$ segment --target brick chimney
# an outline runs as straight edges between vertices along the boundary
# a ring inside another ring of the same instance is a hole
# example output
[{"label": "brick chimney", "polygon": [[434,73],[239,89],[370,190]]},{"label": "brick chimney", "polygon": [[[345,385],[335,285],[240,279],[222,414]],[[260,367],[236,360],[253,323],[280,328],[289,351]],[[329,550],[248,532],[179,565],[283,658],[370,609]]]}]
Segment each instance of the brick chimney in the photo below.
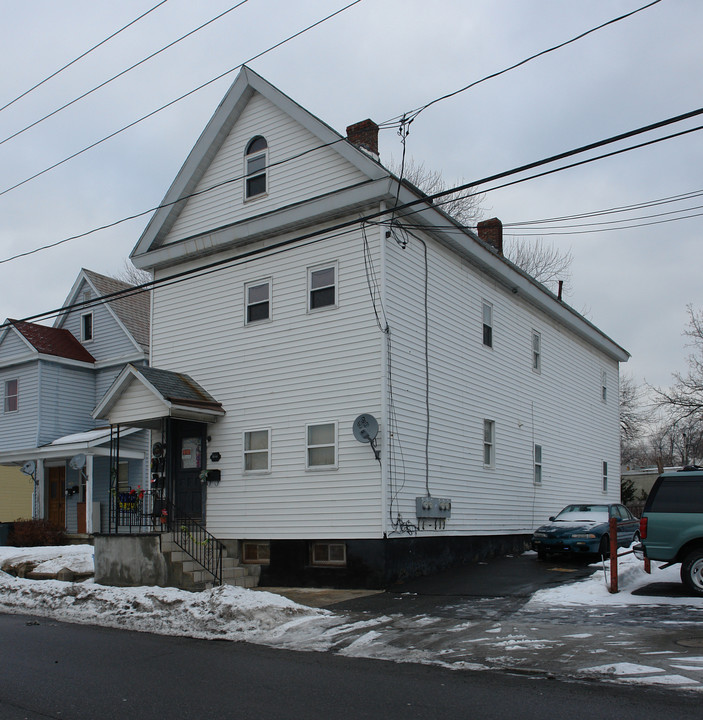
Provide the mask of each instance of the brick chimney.
[{"label": "brick chimney", "polygon": [[365,120],[346,127],[347,139],[356,146],[378,156],[378,134],[379,128],[377,124],[369,119]]},{"label": "brick chimney", "polygon": [[501,221],[497,218],[493,218],[479,222],[477,226],[477,232],[479,237],[482,241],[496,249],[499,255],[503,255],[503,229]]}]

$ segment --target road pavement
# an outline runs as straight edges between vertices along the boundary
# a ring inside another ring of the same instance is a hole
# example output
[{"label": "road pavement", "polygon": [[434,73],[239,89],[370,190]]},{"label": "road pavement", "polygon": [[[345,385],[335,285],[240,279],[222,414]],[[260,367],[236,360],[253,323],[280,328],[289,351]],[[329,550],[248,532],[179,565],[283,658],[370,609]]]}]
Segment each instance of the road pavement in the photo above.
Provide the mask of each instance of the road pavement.
[{"label": "road pavement", "polygon": [[[346,591],[280,591],[301,602],[325,607],[346,618],[336,626],[330,649],[341,654],[443,664],[453,668],[500,669],[537,676],[590,680],[595,678],[643,686],[662,686],[689,691],[703,690],[703,601],[691,596],[689,606],[653,605],[547,607],[527,605],[536,590],[589,577],[596,569],[585,562],[561,558],[540,563],[533,553],[465,565],[427,578],[417,578],[381,593],[347,595]],[[638,593],[652,597],[687,597],[682,584],[653,582]],[[287,634],[290,647],[305,641],[294,627]]]}]

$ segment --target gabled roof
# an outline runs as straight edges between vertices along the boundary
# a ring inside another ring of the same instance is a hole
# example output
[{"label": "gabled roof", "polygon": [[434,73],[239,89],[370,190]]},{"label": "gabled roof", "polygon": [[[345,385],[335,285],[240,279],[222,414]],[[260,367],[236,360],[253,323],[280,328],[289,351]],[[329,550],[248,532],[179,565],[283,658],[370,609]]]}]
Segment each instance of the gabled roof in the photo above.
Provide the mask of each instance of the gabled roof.
[{"label": "gabled roof", "polygon": [[[94,418],[106,419],[112,424],[122,424],[140,427],[154,427],[154,421],[166,417],[172,417],[203,422],[213,422],[226,413],[221,404],[188,375],[149,367],[137,367],[128,363],[116,379],[98,404],[93,413]],[[133,388],[135,384],[139,402],[131,403],[127,413],[119,406],[122,393]]]},{"label": "gabled roof", "polygon": [[68,330],[45,326],[34,323],[12,320],[8,320],[21,336],[39,353],[87,363],[95,363],[95,359]]},{"label": "gabled roof", "polygon": [[155,212],[131,255],[135,258],[160,246],[185,206],[186,199],[195,189],[228,136],[253,94],[257,92],[320,140],[320,145],[331,145],[335,151],[353,165],[371,180],[378,180],[389,177],[389,172],[380,163],[348,141],[341,135],[247,67],[243,67],[190,153],[162,201],[160,209]]},{"label": "gabled roof", "polygon": [[[107,308],[130,337],[133,343],[143,352],[148,353],[149,345],[150,291],[146,290],[124,295],[104,304]],[[67,309],[80,300],[78,293],[83,282],[88,283],[97,298],[128,290],[136,286],[110,277],[82,268],[64,304]],[[62,327],[68,314],[67,310],[56,319],[55,327]]]}]

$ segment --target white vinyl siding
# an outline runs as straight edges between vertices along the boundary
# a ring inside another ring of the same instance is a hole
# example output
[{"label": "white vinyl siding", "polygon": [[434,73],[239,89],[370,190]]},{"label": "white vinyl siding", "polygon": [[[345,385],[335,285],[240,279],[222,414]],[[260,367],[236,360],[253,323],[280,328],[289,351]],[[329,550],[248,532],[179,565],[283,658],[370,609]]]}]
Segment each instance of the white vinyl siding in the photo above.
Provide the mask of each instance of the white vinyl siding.
[{"label": "white vinyl siding", "polygon": [[[429,273],[428,315],[429,323],[430,406],[429,477],[431,495],[452,499],[452,515],[445,532],[477,535],[527,533],[576,497],[601,498],[601,481],[592,471],[604,457],[616,468],[619,460],[619,418],[613,403],[594,402],[593,385],[599,386],[603,365],[617,378],[618,364],[512,293],[424,235],[428,245]],[[424,495],[425,457],[424,268],[423,247],[412,238],[404,251],[391,239],[387,243],[387,301],[384,308],[390,322],[393,366],[393,398],[397,429],[391,440],[393,457],[403,457],[403,490],[393,501],[391,512],[414,518],[416,497]],[[537,375],[526,358],[526,339],[531,328],[540,333],[542,346],[550,348],[550,360]],[[499,461],[490,471],[484,468],[483,418],[496,421]],[[483,304],[491,304],[494,346],[489,362],[480,335]],[[550,467],[543,466],[541,486],[534,484],[534,436],[539,435],[541,446],[550,448]],[[617,502],[617,488],[608,488],[607,496]],[[553,472],[560,482],[547,482]]]},{"label": "white vinyl siding", "polygon": [[[208,427],[208,453],[220,452],[221,483],[207,488],[207,528],[220,538],[274,539],[281,538],[324,539],[382,537],[381,469],[367,446],[353,439],[352,421],[363,411],[381,418],[382,337],[377,327],[367,288],[361,233],[326,240],[267,258],[257,258],[239,267],[230,267],[168,287],[157,287],[154,294],[153,367],[188,373],[225,407],[226,415]],[[271,277],[276,297],[275,321],[248,328],[221,298],[255,278]],[[339,270],[339,308],[334,312],[308,313],[306,268],[337,263]],[[306,471],[306,424],[337,422],[337,467]],[[259,428],[271,428],[270,473],[248,474],[242,470],[243,432]],[[372,250],[375,263],[379,265],[378,246]],[[198,317],[196,333],[190,319]]]},{"label": "white vinyl siding", "polygon": [[[356,168],[341,158],[333,146],[314,150],[322,145],[321,141],[295,122],[262,96],[255,93],[195,190],[196,192],[219,185],[218,189],[191,198],[171,230],[166,241],[170,243],[247,218],[253,213],[263,213],[365,181],[366,177]],[[241,177],[245,150],[248,143],[256,134],[265,137],[268,144],[268,187],[266,196],[244,202],[242,182],[228,182],[233,178]],[[280,164],[282,160],[296,156],[309,150],[313,151],[294,160]]]}]

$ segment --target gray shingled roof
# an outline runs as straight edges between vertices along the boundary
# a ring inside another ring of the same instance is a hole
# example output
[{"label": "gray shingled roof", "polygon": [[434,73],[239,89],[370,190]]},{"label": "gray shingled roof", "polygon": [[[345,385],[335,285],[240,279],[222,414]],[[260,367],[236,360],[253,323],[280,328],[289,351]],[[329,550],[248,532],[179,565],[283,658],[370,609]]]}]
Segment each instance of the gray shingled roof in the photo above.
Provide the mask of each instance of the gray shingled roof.
[{"label": "gray shingled roof", "polygon": [[[148,353],[149,348],[150,334],[149,330],[150,316],[150,291],[142,291],[110,301],[109,305],[138,344]],[[131,288],[133,285],[95,272],[84,268],[83,271],[93,285],[100,296],[107,295]]]},{"label": "gray shingled roof", "polygon": [[221,404],[217,401],[195,381],[185,374],[148,367],[135,368],[150,384],[154,386],[165,399],[176,404],[222,409]]}]

